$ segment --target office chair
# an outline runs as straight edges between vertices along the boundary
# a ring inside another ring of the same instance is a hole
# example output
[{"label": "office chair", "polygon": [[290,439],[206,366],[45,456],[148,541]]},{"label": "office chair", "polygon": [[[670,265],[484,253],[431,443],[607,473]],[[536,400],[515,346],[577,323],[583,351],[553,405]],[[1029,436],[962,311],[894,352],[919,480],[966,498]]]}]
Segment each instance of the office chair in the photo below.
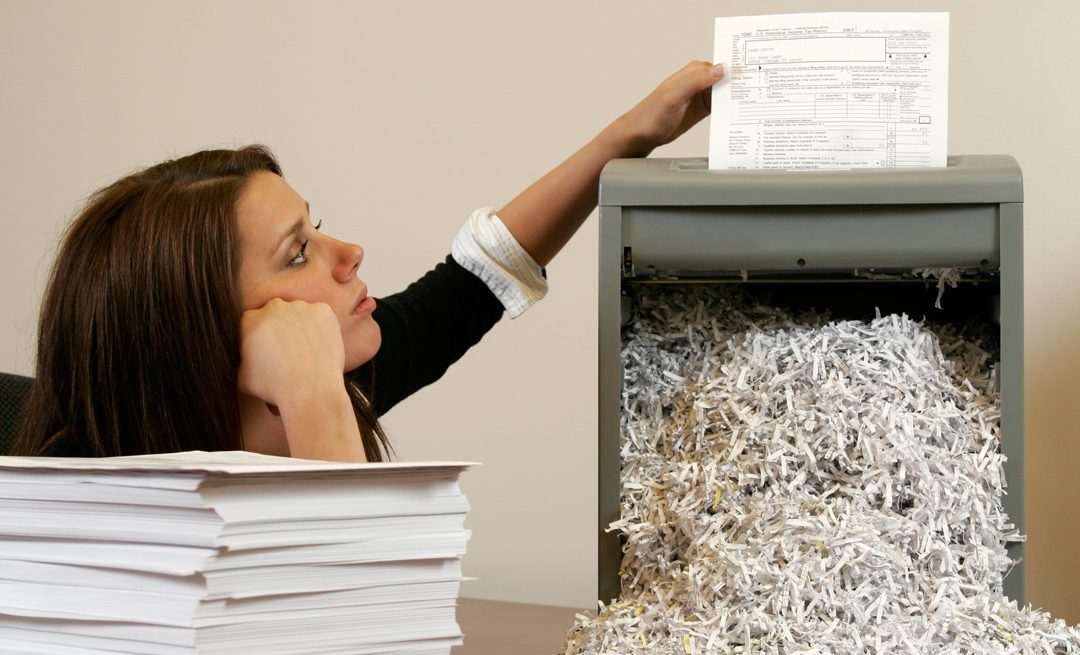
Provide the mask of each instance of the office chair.
[{"label": "office chair", "polygon": [[5,373],[0,373],[0,455],[7,455],[12,444],[20,413],[29,393],[32,379],[27,377]]}]

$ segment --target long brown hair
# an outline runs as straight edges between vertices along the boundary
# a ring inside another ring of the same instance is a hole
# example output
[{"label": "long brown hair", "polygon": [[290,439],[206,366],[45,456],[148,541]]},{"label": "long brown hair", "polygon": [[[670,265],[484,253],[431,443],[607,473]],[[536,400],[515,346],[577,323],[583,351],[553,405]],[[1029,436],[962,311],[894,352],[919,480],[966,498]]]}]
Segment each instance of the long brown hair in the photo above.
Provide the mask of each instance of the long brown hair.
[{"label": "long brown hair", "polygon": [[[63,238],[41,306],[35,378],[11,454],[26,455],[110,456],[193,450],[226,450],[243,448],[236,383],[240,354],[239,241],[236,218],[237,202],[252,173],[262,171],[283,174],[271,151],[261,145],[231,150],[209,150],[161,163],[123,178],[92,195]],[[389,446],[370,403],[352,382],[347,383],[369,461],[381,461]]]}]

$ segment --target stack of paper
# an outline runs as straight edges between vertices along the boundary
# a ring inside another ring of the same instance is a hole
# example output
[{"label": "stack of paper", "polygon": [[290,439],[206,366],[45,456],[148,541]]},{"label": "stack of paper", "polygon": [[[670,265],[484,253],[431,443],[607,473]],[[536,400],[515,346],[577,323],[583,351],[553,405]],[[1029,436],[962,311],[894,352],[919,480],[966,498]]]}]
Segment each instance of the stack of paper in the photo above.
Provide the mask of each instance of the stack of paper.
[{"label": "stack of paper", "polygon": [[351,653],[445,654],[462,639],[454,616],[468,532],[462,528],[468,505],[457,484],[464,463],[343,464],[270,457],[241,452],[193,453],[98,459],[0,457],[0,653],[151,653],[158,655],[201,653]]}]

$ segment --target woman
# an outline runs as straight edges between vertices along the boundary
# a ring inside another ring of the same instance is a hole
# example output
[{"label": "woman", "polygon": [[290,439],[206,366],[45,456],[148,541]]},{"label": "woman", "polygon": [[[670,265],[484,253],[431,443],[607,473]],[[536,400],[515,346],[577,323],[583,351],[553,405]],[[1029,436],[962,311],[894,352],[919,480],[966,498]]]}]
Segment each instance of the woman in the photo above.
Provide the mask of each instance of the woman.
[{"label": "woman", "polygon": [[455,240],[451,256],[403,292],[375,302],[357,275],[364,249],[321,234],[302,197],[288,185],[272,155],[263,147],[199,152],[125,177],[95,194],[64,237],[42,305],[35,380],[12,454],[33,455],[105,456],[188,450],[244,449],[271,454],[344,461],[382,460],[389,446],[376,418],[404,397],[436,379],[501,317],[504,310],[517,315],[546,292],[542,271],[595,207],[600,170],[611,158],[643,156],[680,135],[707,115],[710,87],[724,76],[722,66],[692,61],[585,146],[498,211],[475,213]]}]

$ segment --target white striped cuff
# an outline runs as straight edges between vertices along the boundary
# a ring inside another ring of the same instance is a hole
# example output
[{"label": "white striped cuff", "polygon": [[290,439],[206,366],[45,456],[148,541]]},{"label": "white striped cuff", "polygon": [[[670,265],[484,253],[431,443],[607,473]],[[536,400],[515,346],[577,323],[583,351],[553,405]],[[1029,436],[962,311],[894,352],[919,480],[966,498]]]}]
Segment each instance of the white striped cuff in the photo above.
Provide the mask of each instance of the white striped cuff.
[{"label": "white striped cuff", "polygon": [[547,294],[548,286],[541,268],[517,241],[492,208],[483,208],[475,211],[458,233],[453,242],[451,253],[457,263],[481,279],[500,301],[511,318],[516,318]]}]

